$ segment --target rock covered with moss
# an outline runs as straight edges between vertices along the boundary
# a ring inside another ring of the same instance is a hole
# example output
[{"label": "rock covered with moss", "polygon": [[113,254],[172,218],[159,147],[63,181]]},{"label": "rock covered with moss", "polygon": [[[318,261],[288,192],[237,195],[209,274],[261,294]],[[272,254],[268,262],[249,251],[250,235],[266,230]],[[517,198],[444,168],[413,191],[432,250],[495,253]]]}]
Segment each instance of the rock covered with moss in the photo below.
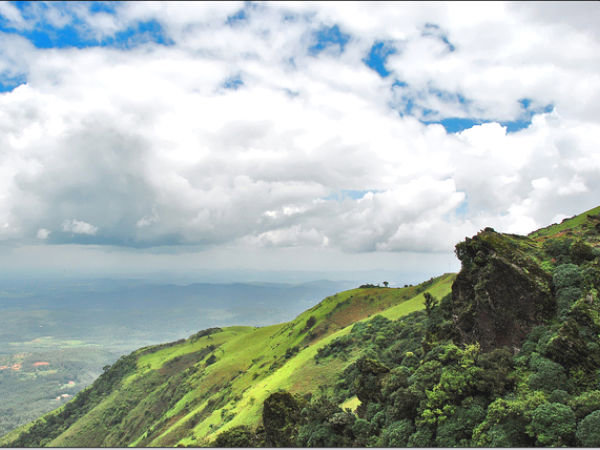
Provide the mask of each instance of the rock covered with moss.
[{"label": "rock covered with moss", "polygon": [[556,307],[551,291],[552,276],[544,271],[531,255],[526,254],[527,238],[501,234],[488,228],[472,238],[468,238],[456,246],[456,254],[463,266],[452,288],[452,316],[462,343],[479,342],[482,350],[486,351],[505,346],[518,350],[529,332],[554,314]]}]

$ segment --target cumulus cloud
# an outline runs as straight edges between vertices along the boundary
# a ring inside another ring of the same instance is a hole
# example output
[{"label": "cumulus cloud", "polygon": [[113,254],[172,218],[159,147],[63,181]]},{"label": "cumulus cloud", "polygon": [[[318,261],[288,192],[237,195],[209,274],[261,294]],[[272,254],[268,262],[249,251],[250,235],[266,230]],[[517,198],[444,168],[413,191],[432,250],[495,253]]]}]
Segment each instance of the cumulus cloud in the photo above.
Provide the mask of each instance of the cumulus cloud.
[{"label": "cumulus cloud", "polygon": [[36,237],[39,239],[43,240],[47,239],[51,232],[48,230],[44,228],[40,228],[37,232]]},{"label": "cumulus cloud", "polygon": [[66,220],[62,225],[62,231],[69,232],[77,234],[94,235],[98,232],[98,228],[86,222],[74,219]]},{"label": "cumulus cloud", "polygon": [[[457,241],[488,225],[506,231],[525,233],[554,220],[595,206],[600,195],[600,154],[595,147],[600,138],[600,79],[597,75],[600,36],[576,4],[572,13],[536,15],[537,5],[522,7],[511,4],[367,5],[353,2],[341,8],[332,3],[199,4],[117,3],[112,11],[91,11],[86,4],[49,5],[25,17],[10,4],[3,5],[0,14],[22,29],[44,20],[56,27],[75,26],[85,37],[100,42],[148,21],[158,22],[169,43],[146,41],[132,47],[36,48],[24,37],[0,32],[0,62],[0,77],[24,77],[26,83],[0,96],[0,240],[20,243],[32,238],[52,244],[81,243],[145,248],[170,245],[326,248],[351,252],[449,252]],[[384,61],[390,74],[384,78],[363,62],[376,41],[397,49]],[[458,133],[448,133],[442,125],[422,122],[454,117],[467,117],[487,121]],[[309,51],[320,31],[335,26],[348,38],[344,45],[323,43],[323,52]],[[502,122],[531,119],[529,127],[511,133]]]}]

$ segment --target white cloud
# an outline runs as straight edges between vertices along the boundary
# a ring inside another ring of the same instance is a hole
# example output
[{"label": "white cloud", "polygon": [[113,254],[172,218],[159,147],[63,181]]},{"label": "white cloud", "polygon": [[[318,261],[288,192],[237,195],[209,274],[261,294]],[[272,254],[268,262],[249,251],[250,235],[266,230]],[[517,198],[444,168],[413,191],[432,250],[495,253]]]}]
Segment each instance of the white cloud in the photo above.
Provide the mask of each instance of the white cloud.
[{"label": "white cloud", "polygon": [[92,225],[86,222],[73,219],[70,220],[65,220],[62,225],[62,230],[66,232],[71,232],[77,234],[91,235],[95,235],[98,231],[98,227]]},{"label": "white cloud", "polygon": [[[247,8],[244,4],[184,5],[123,3],[116,6],[117,14],[91,13],[79,3],[68,7],[69,13],[80,18],[90,36],[107,37],[141,20],[158,20],[173,43],[170,47],[150,43],[128,50],[103,48],[37,50],[23,38],[1,34],[0,72],[24,73],[28,83],[0,97],[0,239],[18,242],[34,237],[54,243],[90,242],[105,245],[144,247],[169,245],[286,247],[341,250],[347,252],[449,252],[457,241],[488,225],[506,231],[528,232],[562,214],[568,216],[595,206],[600,195],[600,157],[595,145],[600,139],[599,36],[577,11],[558,22],[555,15],[537,20],[530,11],[507,4],[366,5],[352,2],[343,9],[332,3],[266,3]],[[418,107],[436,109],[436,117],[469,116],[501,122],[528,118],[518,99],[528,98],[536,113],[529,128],[511,134],[499,123],[485,123],[456,134],[447,134],[441,125],[425,125],[409,115],[402,117],[389,106],[402,104],[405,95]],[[336,24],[351,37],[344,52],[307,53],[316,29]],[[382,78],[362,62],[375,41],[391,41],[399,51],[387,59],[391,77]],[[244,7],[248,17],[231,28],[225,24],[227,17]],[[360,198],[333,199],[332,194],[344,191],[371,192]],[[238,75],[244,84],[237,90],[225,89],[225,80]],[[55,12],[51,20],[58,26],[71,16]],[[426,23],[440,25],[436,33],[424,33]],[[395,78],[409,84],[391,89]],[[551,113],[539,112],[550,103],[555,107]],[[456,48],[451,53],[443,36]]]},{"label": "white cloud", "polygon": [[41,240],[44,240],[48,238],[51,233],[50,231],[44,228],[40,228],[37,232],[36,237]]},{"label": "white cloud", "polygon": [[8,25],[19,29],[27,28],[27,24],[20,12],[18,8],[9,2],[0,2],[0,14],[8,23]]}]

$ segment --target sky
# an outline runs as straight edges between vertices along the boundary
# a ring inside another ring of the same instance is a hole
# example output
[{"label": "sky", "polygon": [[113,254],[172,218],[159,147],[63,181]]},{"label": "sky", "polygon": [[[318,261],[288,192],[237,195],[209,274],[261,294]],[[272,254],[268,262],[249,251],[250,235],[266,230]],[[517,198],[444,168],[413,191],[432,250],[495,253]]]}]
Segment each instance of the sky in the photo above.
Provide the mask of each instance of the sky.
[{"label": "sky", "polygon": [[523,234],[600,205],[600,5],[596,2],[445,3],[275,2],[162,3],[156,2],[0,2],[0,270],[5,273],[131,273],[225,271],[308,271],[327,279],[328,272],[381,270],[436,275],[460,268],[453,252],[456,243],[490,225],[498,231]]}]

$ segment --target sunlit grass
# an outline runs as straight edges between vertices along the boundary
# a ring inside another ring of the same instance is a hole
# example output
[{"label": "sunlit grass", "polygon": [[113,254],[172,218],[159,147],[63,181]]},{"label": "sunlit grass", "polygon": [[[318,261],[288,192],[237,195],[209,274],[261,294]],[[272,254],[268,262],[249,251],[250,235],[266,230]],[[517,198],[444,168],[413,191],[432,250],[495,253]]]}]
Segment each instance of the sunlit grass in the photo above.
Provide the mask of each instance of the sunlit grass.
[{"label": "sunlit grass", "polygon": [[[261,421],[263,402],[271,393],[284,390],[300,394],[331,388],[340,373],[358,357],[358,352],[320,362],[315,359],[317,352],[337,338],[348,334],[356,322],[366,321],[379,314],[390,319],[396,319],[423,308],[423,292],[429,292],[439,299],[450,292],[455,274],[446,274],[420,285],[401,288],[375,288],[353,289],[330,296],[289,322],[262,327],[226,327],[209,335],[160,346],[148,347],[137,350],[136,370],[122,379],[119,386],[53,441],[51,445],[85,445],[102,432],[103,416],[110,415],[113,408],[123,408],[119,401],[122,395],[138,399],[135,407],[127,412],[131,420],[144,422],[139,434],[132,437],[128,445],[170,447],[178,445],[207,445],[220,433],[238,425],[254,427]],[[180,367],[193,369],[185,379],[185,392],[155,419],[144,419],[145,406],[159,398],[164,385],[158,385],[149,392],[141,392],[142,380],[153,373],[164,374],[164,383],[168,382],[170,373],[177,373],[177,365],[187,354],[193,357]],[[343,407],[355,409],[359,402],[355,397],[343,402]]]}]

